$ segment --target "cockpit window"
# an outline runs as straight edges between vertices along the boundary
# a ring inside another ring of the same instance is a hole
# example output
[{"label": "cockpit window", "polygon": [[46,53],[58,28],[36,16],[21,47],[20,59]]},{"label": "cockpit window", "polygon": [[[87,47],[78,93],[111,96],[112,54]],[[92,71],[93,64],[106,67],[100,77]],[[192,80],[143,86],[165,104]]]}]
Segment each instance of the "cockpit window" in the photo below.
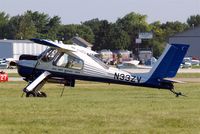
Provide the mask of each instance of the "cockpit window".
[{"label": "cockpit window", "polygon": [[52,60],[56,55],[58,51],[56,50],[58,49],[51,49],[47,50],[47,51],[43,56],[41,60],[45,62],[48,62]]},{"label": "cockpit window", "polygon": [[77,69],[79,70],[83,68],[83,62],[82,60],[72,56],[66,53],[62,53],[55,62],[55,65],[61,67],[73,69]]}]

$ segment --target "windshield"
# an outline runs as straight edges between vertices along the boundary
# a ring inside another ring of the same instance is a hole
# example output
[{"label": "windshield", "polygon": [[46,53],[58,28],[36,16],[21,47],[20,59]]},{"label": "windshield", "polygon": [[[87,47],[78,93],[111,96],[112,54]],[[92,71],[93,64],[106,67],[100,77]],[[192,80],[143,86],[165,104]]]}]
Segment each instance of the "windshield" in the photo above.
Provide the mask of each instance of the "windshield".
[{"label": "windshield", "polygon": [[42,61],[44,62],[48,62],[52,60],[53,58],[54,60],[54,58],[58,52],[58,50],[56,49],[51,48],[49,49],[48,49],[39,55],[38,57],[41,58]]},{"label": "windshield", "polygon": [[107,65],[98,58],[93,55],[87,55],[89,56],[96,62],[104,68],[107,69],[109,69],[109,66]]},{"label": "windshield", "polygon": [[38,59],[40,59],[45,53],[51,49],[52,48],[49,48],[47,49],[40,54],[38,55]]}]

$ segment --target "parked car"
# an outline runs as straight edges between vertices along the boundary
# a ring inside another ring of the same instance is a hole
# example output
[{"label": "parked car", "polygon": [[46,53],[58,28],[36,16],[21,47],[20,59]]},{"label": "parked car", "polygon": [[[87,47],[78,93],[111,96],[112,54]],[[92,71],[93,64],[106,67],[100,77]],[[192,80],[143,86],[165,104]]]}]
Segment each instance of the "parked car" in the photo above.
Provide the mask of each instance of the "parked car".
[{"label": "parked car", "polygon": [[191,68],[192,66],[193,65],[189,62],[183,62],[180,66],[180,68]]},{"label": "parked car", "polygon": [[11,69],[15,69],[16,68],[16,64],[17,60],[12,58],[6,58],[8,59],[4,58],[1,58],[0,61],[0,68],[3,69],[7,69],[5,68]]},{"label": "parked car", "polygon": [[192,57],[185,57],[183,60],[182,65],[181,63],[181,68],[189,68],[193,66],[199,66],[200,65],[200,61],[196,59],[192,59]]},{"label": "parked car", "polygon": [[185,57],[183,60],[182,65],[181,63],[180,68],[191,68],[192,66],[192,58],[190,57]]},{"label": "parked car", "polygon": [[137,67],[139,63],[139,61],[137,60],[134,60],[130,61],[126,61],[121,64],[119,64],[118,63],[117,68],[122,69],[128,69],[133,68],[137,68]]},{"label": "parked car", "polygon": [[9,67],[9,62],[5,59],[0,59],[0,67],[1,69],[5,69]]},{"label": "parked car", "polygon": [[141,65],[139,65],[139,61],[137,60],[133,60],[131,61],[126,61],[121,64],[119,64],[118,63],[117,68],[122,69],[151,69],[151,66]]}]

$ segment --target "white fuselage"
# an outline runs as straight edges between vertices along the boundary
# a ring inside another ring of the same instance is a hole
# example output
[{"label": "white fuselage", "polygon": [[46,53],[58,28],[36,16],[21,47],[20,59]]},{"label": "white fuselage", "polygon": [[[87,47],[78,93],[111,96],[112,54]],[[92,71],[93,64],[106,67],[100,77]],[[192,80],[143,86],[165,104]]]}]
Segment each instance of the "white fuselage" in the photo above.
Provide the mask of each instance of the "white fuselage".
[{"label": "white fuselage", "polygon": [[[146,74],[132,74],[128,72],[112,67],[110,67],[105,64],[95,57],[78,51],[58,51],[50,61],[44,61],[42,56],[38,61],[35,60],[19,61],[18,65],[30,68],[34,68],[38,70],[43,70],[51,72],[53,74],[62,74],[62,76],[66,75],[66,77],[75,75],[77,80],[78,78],[85,79],[90,78],[91,80],[98,81],[108,81],[109,83],[114,81],[116,84],[118,80],[121,83],[125,82],[126,83],[139,84],[144,83],[147,79]],[[58,61],[61,61],[61,58],[59,58],[59,54],[60,56],[62,52],[63,53],[71,56],[81,61],[83,65],[79,68],[71,68],[58,65]],[[46,55],[45,53],[44,56]]]}]

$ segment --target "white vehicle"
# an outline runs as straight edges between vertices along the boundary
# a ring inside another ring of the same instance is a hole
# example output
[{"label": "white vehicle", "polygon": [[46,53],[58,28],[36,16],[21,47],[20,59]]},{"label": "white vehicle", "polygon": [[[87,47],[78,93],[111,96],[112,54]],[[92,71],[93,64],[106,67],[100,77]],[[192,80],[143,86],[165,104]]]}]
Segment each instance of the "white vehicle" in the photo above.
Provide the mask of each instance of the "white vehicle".
[{"label": "white vehicle", "polygon": [[199,66],[200,65],[200,61],[198,60],[191,60],[191,64],[194,66]]},{"label": "white vehicle", "polygon": [[122,69],[128,69],[133,68],[137,68],[137,67],[139,63],[139,61],[137,60],[133,60],[131,61],[126,61],[121,63],[123,64],[119,64],[118,63],[117,68]]},{"label": "white vehicle", "polygon": [[126,61],[121,64],[119,64],[118,63],[117,68],[124,70],[125,69],[150,69],[153,67],[144,65],[139,65],[139,62],[141,62],[137,60],[133,60],[131,61]]},{"label": "white vehicle", "polygon": [[5,59],[0,59],[0,67],[1,69],[5,69],[8,68],[9,64],[9,62]]},{"label": "white vehicle", "polygon": [[181,64],[180,67],[181,68],[191,68],[192,66],[193,65],[189,62],[185,62]]},{"label": "white vehicle", "polygon": [[186,57],[183,59],[183,63],[190,63],[191,65],[192,67],[192,65],[195,66],[199,66],[200,62],[199,60],[193,60],[192,57]]},{"label": "white vehicle", "polygon": [[24,55],[20,56],[18,63],[18,72],[29,84],[22,90],[26,93],[26,97],[46,97],[45,93],[40,91],[41,87],[45,84],[45,82],[61,83],[66,86],[75,87],[75,80],[79,80],[94,81],[100,82],[122,84],[126,85],[147,87],[163,89],[167,89],[173,93],[178,97],[183,94],[180,92],[175,92],[173,84],[176,81],[165,79],[166,78],[170,78],[175,76],[180,65],[189,47],[188,45],[184,45],[176,44],[168,45],[165,50],[152,69],[147,73],[130,73],[116,68],[110,67],[105,64],[97,58],[90,53],[93,53],[93,50],[87,51],[88,50],[80,51],[77,46],[73,45],[66,45],[58,43],[53,42],[48,40],[38,39],[31,39],[33,42],[49,46],[50,48],[45,51],[39,56],[28,56]]}]

